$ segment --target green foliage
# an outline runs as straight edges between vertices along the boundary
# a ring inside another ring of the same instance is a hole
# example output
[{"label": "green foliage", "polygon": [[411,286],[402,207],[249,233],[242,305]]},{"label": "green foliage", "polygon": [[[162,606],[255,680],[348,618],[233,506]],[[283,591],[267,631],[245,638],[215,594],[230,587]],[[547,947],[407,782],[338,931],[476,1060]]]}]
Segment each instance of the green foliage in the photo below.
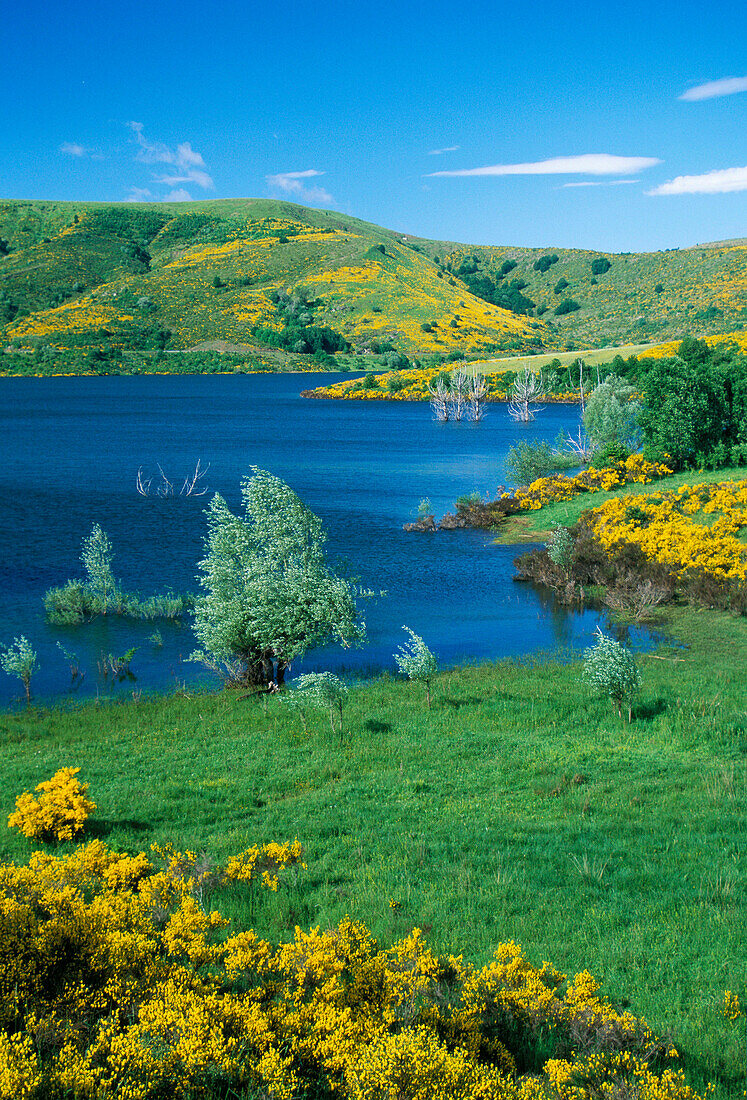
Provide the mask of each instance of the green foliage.
[{"label": "green foliage", "polygon": [[432,505],[429,497],[425,497],[419,502],[417,510],[417,516],[419,520],[421,520],[432,514]]},{"label": "green foliage", "polygon": [[[704,342],[688,338],[679,345],[677,358],[645,361],[640,363],[641,386],[645,399],[639,420],[647,453],[654,455],[670,454],[678,467],[694,463],[699,455],[708,455],[721,443],[726,448],[747,442],[747,358],[727,349],[711,348]],[[728,449],[724,457],[729,460]]]},{"label": "green foliage", "polygon": [[371,371],[367,371],[362,381],[362,388],[366,390],[373,390],[379,388],[379,382],[377,376]]},{"label": "green foliage", "polygon": [[551,561],[561,569],[566,572],[570,565],[574,548],[574,539],[568,528],[558,524],[554,524],[547,546],[548,555]]},{"label": "green foliage", "polygon": [[83,541],[81,559],[87,580],[69,579],[64,585],[50,588],[43,597],[47,620],[54,625],[77,625],[98,616],[113,613],[123,617],[148,621],[156,618],[179,619],[194,605],[192,596],[174,594],[156,595],[141,599],[137,594],[124,592],[115,579],[112,568],[113,549],[108,537],[98,524],[94,524],[91,534]]},{"label": "green foliage", "polygon": [[593,260],[591,266],[591,272],[594,276],[607,273],[611,267],[610,261],[605,257],[598,257]]},{"label": "green foliage", "polygon": [[581,306],[573,299],[563,299],[553,312],[557,316],[562,316],[580,310]]},{"label": "green foliage", "polygon": [[82,542],[81,559],[87,579],[87,586],[99,608],[99,613],[105,615],[117,598],[117,588],[112,571],[113,551],[109,538],[98,524],[94,524],[90,535]]},{"label": "green foliage", "polygon": [[328,711],[332,733],[336,733],[335,722],[337,720],[340,736],[342,734],[343,708],[349,692],[347,685],[337,676],[329,672],[303,674],[298,677],[291,690],[285,698],[289,704],[300,709],[306,706]]},{"label": "green foliage", "polygon": [[426,645],[422,637],[418,635],[407,626],[402,627],[410,635],[410,641],[405,643],[394,652],[394,659],[400,673],[409,680],[422,682],[425,686],[428,710],[431,706],[431,682],[438,669],[438,663],[435,656]]},{"label": "green foliage", "polygon": [[590,443],[592,462],[598,465],[601,454],[626,456],[637,448],[640,438],[638,423],[642,407],[640,402],[633,399],[636,389],[625,380],[611,374],[589,394],[583,416],[584,428]]},{"label": "green foliage", "polygon": [[[598,640],[595,646],[584,651],[584,665],[583,676],[586,683],[601,694],[608,696],[616,707],[620,716],[623,702],[627,701],[640,690],[641,684],[640,672],[630,651],[624,646],[605,635],[597,628]],[[629,722],[632,717],[629,709]]]},{"label": "green foliage", "polygon": [[27,703],[31,701],[30,686],[31,677],[38,667],[38,657],[27,638],[23,636],[19,636],[9,645],[0,651],[0,667],[6,674],[18,677],[23,683],[26,695]]},{"label": "green foliage", "polygon": [[536,260],[532,266],[534,271],[541,273],[545,273],[554,264],[558,262],[559,258],[557,254],[545,254]]},{"label": "green foliage", "polygon": [[553,289],[553,294],[558,295],[571,284],[564,278],[560,278],[556,283]]},{"label": "green foliage", "polygon": [[365,628],[359,621],[352,586],[333,572],[324,553],[325,536],[320,519],[309,510],[286,483],[266,471],[251,466],[252,475],[242,480],[243,516],[233,516],[220,494],[214,496],[207,510],[208,528],[205,557],[199,564],[202,595],[196,600],[193,629],[203,649],[193,656],[214,668],[223,668],[227,681],[251,685],[282,683],[287,666],[308,651],[333,641],[347,646],[362,639]]},{"label": "green foliage", "polygon": [[514,478],[517,485],[527,485],[539,478],[553,471],[573,468],[579,464],[578,457],[564,450],[564,440],[561,434],[552,446],[548,441],[520,441],[509,448],[506,460],[506,468]]}]

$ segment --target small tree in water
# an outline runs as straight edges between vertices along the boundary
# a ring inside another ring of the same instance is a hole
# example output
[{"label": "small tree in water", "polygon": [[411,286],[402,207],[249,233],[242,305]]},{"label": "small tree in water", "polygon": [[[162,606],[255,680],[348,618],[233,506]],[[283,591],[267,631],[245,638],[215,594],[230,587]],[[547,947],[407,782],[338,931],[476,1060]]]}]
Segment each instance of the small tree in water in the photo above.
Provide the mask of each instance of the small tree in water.
[{"label": "small tree in water", "polygon": [[621,718],[623,702],[627,702],[629,724],[632,718],[631,697],[640,690],[641,682],[640,674],[630,650],[605,635],[598,626],[597,630],[598,640],[596,645],[584,651],[584,663],[583,678],[589,685],[600,693],[608,696],[616,707]]},{"label": "small tree in water", "polygon": [[20,677],[25,689],[27,705],[29,705],[31,699],[30,686],[31,676],[38,667],[38,661],[37,656],[30,643],[23,635],[14,640],[0,655],[0,667],[9,675]]},{"label": "small tree in water", "polygon": [[94,524],[90,535],[82,542],[81,561],[85,569],[89,589],[100,606],[100,614],[106,614],[108,609],[116,599],[116,583],[112,571],[113,549],[108,537],[99,524]]},{"label": "small tree in water", "polygon": [[404,625],[403,629],[410,635],[410,641],[397,649],[394,654],[394,659],[400,673],[412,681],[419,681],[424,683],[426,691],[427,707],[431,708],[431,701],[430,684],[437,671],[438,666],[436,657],[428,648],[423,639],[408,627]]}]

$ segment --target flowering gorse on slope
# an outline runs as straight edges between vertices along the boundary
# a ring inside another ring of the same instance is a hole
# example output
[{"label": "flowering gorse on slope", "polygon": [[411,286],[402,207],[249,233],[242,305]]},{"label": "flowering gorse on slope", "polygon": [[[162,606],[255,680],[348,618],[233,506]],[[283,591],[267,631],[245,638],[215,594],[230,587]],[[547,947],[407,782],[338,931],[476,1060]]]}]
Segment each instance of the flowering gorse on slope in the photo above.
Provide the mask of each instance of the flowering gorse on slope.
[{"label": "flowering gorse on slope", "polygon": [[711,484],[687,485],[664,494],[645,494],[634,498],[615,497],[591,512],[588,520],[595,536],[608,551],[618,543],[635,543],[647,557],[668,567],[674,576],[683,577],[698,571],[725,580],[744,581],[747,577],[747,547],[737,536],[747,525],[747,480]]},{"label": "flowering gorse on slope", "polygon": [[[0,863],[0,1100],[42,1100],[67,1094],[89,1100],[148,1100],[159,1095],[181,1100],[251,1094],[287,1100],[306,1095],[372,1100],[403,1096],[411,1100],[616,1100],[698,1100],[672,1062],[677,1053],[630,1012],[619,1012],[599,994],[598,984],[586,970],[569,982],[547,962],[536,968],[515,942],[501,943],[488,965],[477,969],[455,956],[434,956],[417,927],[390,948],[381,947],[362,923],[345,917],[335,928],[296,930],[292,941],[276,947],[249,931],[230,932],[220,912],[207,910],[202,892],[210,872],[215,888],[232,870],[206,870],[196,856],[165,847],[159,871],[145,854],[121,855],[95,840],[62,858],[36,852],[25,867]],[[276,845],[260,850],[271,860],[294,846]],[[301,857],[297,846],[285,865]]]}]

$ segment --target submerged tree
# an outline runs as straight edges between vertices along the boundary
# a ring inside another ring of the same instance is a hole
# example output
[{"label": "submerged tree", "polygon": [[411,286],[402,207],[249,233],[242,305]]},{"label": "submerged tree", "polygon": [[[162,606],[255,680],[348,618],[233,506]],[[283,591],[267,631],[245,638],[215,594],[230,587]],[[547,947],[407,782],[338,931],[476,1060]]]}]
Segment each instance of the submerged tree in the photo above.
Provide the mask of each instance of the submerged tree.
[{"label": "submerged tree", "polygon": [[252,467],[252,476],[242,479],[243,516],[234,516],[219,493],[214,496],[207,510],[208,526],[205,557],[199,564],[202,593],[195,604],[194,631],[203,648],[192,656],[222,673],[226,682],[250,686],[282,685],[287,667],[308,650],[336,641],[346,647],[363,639],[366,627],[359,620],[352,584],[334,574],[323,551],[326,539],[320,519],[311,512],[285,482],[264,470]]},{"label": "submerged tree", "polygon": [[545,395],[543,379],[541,374],[536,374],[527,368],[514,381],[511,386],[508,405],[508,412],[512,419],[518,422],[528,422],[534,419],[537,410],[534,403],[542,399]]}]

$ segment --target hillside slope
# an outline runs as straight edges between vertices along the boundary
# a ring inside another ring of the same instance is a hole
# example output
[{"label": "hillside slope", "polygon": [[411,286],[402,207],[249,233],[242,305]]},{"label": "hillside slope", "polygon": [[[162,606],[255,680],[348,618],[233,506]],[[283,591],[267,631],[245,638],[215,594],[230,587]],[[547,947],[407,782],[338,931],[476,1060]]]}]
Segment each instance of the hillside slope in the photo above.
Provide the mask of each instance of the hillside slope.
[{"label": "hillside slope", "polygon": [[542,350],[677,339],[685,330],[700,335],[739,330],[747,319],[747,241],[648,254],[605,255],[581,250],[470,246],[414,238],[340,214],[272,200],[239,199],[175,204],[108,204],[4,201],[0,203],[0,342],[17,347],[149,349],[193,347],[217,342],[249,351],[276,344],[282,356],[308,352],[316,346],[306,332],[333,330],[333,336],[316,336],[332,350],[346,340],[354,352],[376,352],[391,346],[410,355]]}]

